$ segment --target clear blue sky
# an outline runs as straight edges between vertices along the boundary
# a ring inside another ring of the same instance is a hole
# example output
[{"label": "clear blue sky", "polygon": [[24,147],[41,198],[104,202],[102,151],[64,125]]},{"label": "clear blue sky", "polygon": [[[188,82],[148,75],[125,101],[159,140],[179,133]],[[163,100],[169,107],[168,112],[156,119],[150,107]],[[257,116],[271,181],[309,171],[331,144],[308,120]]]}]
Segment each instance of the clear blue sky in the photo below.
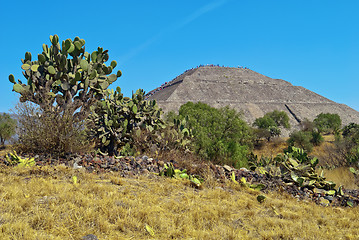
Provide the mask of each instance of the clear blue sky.
[{"label": "clear blue sky", "polygon": [[297,1],[279,0],[191,0],[173,1],[169,0],[137,1],[65,1],[3,1],[1,5],[0,24],[0,48],[1,52],[0,65],[0,112],[5,112],[14,107],[18,99],[18,95],[12,91],[12,85],[8,80],[8,75],[12,73],[17,78],[23,79],[20,60],[28,50],[35,56],[42,52],[42,43],[50,44],[49,35],[58,34],[61,40],[78,36],[86,40],[86,50],[91,53],[99,46],[109,50],[110,60],[116,60],[123,75],[110,87],[115,88],[119,85],[126,96],[130,96],[132,90],[142,88],[147,92],[172,79],[186,70],[201,64],[216,64],[235,67],[244,66],[270,77],[283,79],[313,91],[335,101],[359,110],[359,83],[358,79],[359,61],[359,1],[355,0],[336,1],[328,0],[303,0]]}]

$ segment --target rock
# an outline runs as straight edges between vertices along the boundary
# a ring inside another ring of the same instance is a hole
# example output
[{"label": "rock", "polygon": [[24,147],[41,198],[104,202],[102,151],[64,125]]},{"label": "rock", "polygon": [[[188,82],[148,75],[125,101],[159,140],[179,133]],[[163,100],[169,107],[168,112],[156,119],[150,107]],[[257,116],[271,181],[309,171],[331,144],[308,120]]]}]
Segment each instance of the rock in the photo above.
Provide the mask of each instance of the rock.
[{"label": "rock", "polygon": [[233,168],[227,165],[224,165],[223,168],[229,172],[230,172],[234,169]]},{"label": "rock", "polygon": [[74,162],[73,167],[74,170],[80,169],[83,167],[81,166],[76,163],[78,162]]},{"label": "rock", "polygon": [[323,206],[329,206],[330,202],[330,201],[322,197],[320,197],[319,200],[319,204]]},{"label": "rock", "polygon": [[146,169],[142,169],[141,172],[141,174],[149,174],[149,171]]},{"label": "rock", "polygon": [[98,240],[97,236],[96,236],[92,234],[89,234],[87,235],[83,237],[82,236],[82,240]]},{"label": "rock", "polygon": [[51,196],[47,197],[49,196],[45,196],[41,198],[36,201],[37,204],[46,204],[50,202],[51,201],[57,200],[56,199],[56,197]]},{"label": "rock", "polygon": [[100,164],[101,168],[106,169],[108,168],[108,164],[101,164],[101,166]]},{"label": "rock", "polygon": [[225,172],[223,168],[224,167],[219,167],[218,169],[217,167],[217,172],[218,176],[216,177],[223,178],[225,177]]},{"label": "rock", "polygon": [[326,191],[323,189],[314,188],[313,191],[315,193],[319,194],[324,195]]},{"label": "rock", "polygon": [[331,202],[332,202],[334,198],[332,197],[334,196],[324,196],[324,199],[326,199]]}]

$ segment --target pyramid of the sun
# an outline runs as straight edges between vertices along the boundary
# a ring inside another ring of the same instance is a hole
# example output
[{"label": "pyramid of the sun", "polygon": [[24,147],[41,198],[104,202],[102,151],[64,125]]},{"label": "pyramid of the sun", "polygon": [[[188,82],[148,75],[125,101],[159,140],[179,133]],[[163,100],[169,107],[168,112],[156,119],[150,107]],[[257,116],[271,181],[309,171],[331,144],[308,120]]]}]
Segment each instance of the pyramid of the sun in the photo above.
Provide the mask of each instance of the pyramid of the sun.
[{"label": "pyramid of the sun", "polygon": [[294,86],[289,82],[279,79],[272,79],[249,69],[211,66],[204,66],[188,70],[171,81],[148,93],[146,97],[150,100],[155,99],[160,107],[166,112],[173,110],[178,111],[181,105],[189,101],[194,102],[202,102],[216,108],[228,106],[242,112],[244,119],[251,124],[256,118],[261,117],[266,113],[275,110],[285,111],[288,115],[292,125],[296,125],[306,118],[312,121],[319,113],[337,113],[341,118],[344,126],[352,122],[359,123],[359,112],[343,104],[339,104],[328,99],[302,87],[298,86]]}]

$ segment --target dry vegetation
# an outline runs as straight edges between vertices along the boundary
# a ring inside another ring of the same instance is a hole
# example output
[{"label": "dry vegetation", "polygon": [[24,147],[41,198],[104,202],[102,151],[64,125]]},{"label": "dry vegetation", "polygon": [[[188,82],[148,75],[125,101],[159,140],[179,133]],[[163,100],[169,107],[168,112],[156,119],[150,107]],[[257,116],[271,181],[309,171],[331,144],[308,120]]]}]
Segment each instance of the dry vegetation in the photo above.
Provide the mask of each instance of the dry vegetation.
[{"label": "dry vegetation", "polygon": [[[324,167],[316,170],[320,174],[322,170],[325,177],[329,180],[335,182],[338,186],[341,185],[348,189],[359,189],[358,182],[354,175],[350,172],[348,167],[327,168],[325,167],[332,164],[335,165],[342,165],[336,161],[338,161],[338,153],[336,152],[333,135],[324,135],[324,142],[319,146],[314,146],[312,152],[309,154],[318,158],[319,160],[319,164]],[[283,153],[283,150],[287,148],[288,146],[286,142],[287,138],[275,138],[272,142],[267,142],[260,148],[254,150],[254,154],[259,156],[274,157],[278,154]]]},{"label": "dry vegetation", "polygon": [[[2,168],[0,175],[1,188],[0,193],[1,214],[0,239],[79,239],[88,234],[94,234],[100,239],[356,239],[359,233],[359,221],[356,221],[359,208],[335,208],[318,206],[311,202],[300,202],[285,193],[276,193],[268,194],[265,203],[259,203],[256,199],[258,192],[228,184],[220,184],[209,178],[201,190],[193,189],[188,182],[151,175],[134,178],[121,178],[115,173],[97,175],[81,172],[60,166],[40,168],[36,167],[23,169],[15,168]],[[154,237],[146,230],[146,224],[154,230]],[[77,176],[77,183],[74,183],[73,176]]]},{"label": "dry vegetation", "polygon": [[283,138],[275,137],[277,138],[273,138],[272,140],[268,142],[265,140],[262,142],[260,147],[254,149],[254,154],[260,156],[272,157],[272,158],[280,154],[284,152],[282,151],[288,147],[288,145],[285,141],[289,138]]},{"label": "dry vegetation", "polygon": [[[299,201],[283,191],[266,194],[267,198],[263,203],[259,203],[256,198],[260,192],[234,185],[230,182],[220,183],[208,175],[202,189],[194,189],[188,181],[171,179],[152,174],[133,178],[121,178],[118,173],[92,174],[62,166],[50,166],[46,167],[16,168],[1,167],[0,172],[0,239],[79,239],[91,233],[101,239],[356,239],[359,234],[358,208],[343,208],[323,207],[307,201]],[[353,175],[348,172],[347,168],[339,168],[332,170],[323,170],[328,179],[344,185],[348,188],[356,188]],[[285,141],[277,139],[256,151],[257,155],[273,156],[282,152],[286,145]],[[324,147],[331,144],[332,139],[326,138],[326,142],[320,147],[314,148],[313,154],[324,153]],[[146,229],[146,225],[153,230],[154,236]],[[3,156],[10,148],[0,151]]]}]

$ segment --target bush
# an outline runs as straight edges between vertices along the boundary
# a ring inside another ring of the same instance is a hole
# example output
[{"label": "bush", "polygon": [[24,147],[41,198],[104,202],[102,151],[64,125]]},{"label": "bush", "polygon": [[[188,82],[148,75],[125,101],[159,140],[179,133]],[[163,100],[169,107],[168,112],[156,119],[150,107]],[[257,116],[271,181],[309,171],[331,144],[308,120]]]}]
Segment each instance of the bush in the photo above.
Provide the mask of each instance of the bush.
[{"label": "bush", "polygon": [[266,116],[272,119],[273,119],[276,124],[277,127],[281,126],[287,129],[289,129],[290,128],[289,119],[288,115],[283,111],[274,110],[273,112],[270,112],[265,115]]},{"label": "bush", "polygon": [[18,135],[18,142],[14,145],[16,150],[27,153],[46,154],[57,156],[63,156],[69,153],[76,153],[88,151],[90,147],[90,144],[87,140],[87,136],[85,133],[84,121],[73,121],[72,116],[57,114],[53,112],[45,112],[35,105],[30,103],[20,103],[15,107],[15,112],[18,117],[18,124],[17,129]]},{"label": "bush", "polygon": [[315,126],[318,130],[319,132],[324,133],[331,133],[338,134],[341,128],[341,126],[342,122],[340,117],[338,114],[322,113],[321,113],[313,121]]},{"label": "bush", "polygon": [[306,118],[300,123],[301,129],[302,131],[306,131],[310,132],[314,130],[315,128],[314,123]]},{"label": "bush", "polygon": [[319,131],[313,130],[311,132],[312,137],[310,141],[314,146],[318,146],[324,141],[323,137]]},{"label": "bush", "polygon": [[269,141],[271,137],[271,135],[270,131],[266,129],[254,128],[253,127],[253,131],[255,138],[255,147],[259,147],[259,148],[263,146],[265,144],[260,140],[264,139],[267,139]]},{"label": "bush", "polygon": [[305,151],[309,152],[312,150],[313,146],[311,142],[312,136],[313,135],[309,132],[301,131],[296,131],[290,134],[290,138],[287,141],[287,142],[289,146],[293,146],[304,149]]},{"label": "bush", "polygon": [[17,124],[16,120],[12,119],[9,114],[3,113],[1,114],[0,115],[0,140],[3,147],[5,145],[5,141],[10,139],[15,133],[16,124]]},{"label": "bush", "polygon": [[344,127],[342,131],[342,136],[346,139],[350,139],[350,141],[356,144],[359,144],[359,124],[351,123],[350,124]]},{"label": "bush", "polygon": [[281,132],[280,126],[285,128],[288,129],[290,128],[289,119],[288,115],[283,111],[281,111],[275,110],[275,111],[267,113],[262,117],[258,118],[254,121],[253,126],[255,126],[259,129],[262,129],[262,131],[257,131],[258,135],[257,134],[258,137],[262,136],[266,136],[267,141],[268,140],[269,142],[271,138],[276,136],[280,136]]},{"label": "bush", "polygon": [[219,163],[226,163],[237,167],[246,166],[246,156],[248,151],[252,148],[253,140],[253,134],[251,128],[240,118],[240,114],[234,110],[227,107],[219,109],[214,108],[200,102],[195,104],[191,102],[185,103],[187,104],[182,105],[179,111],[179,116],[183,118],[188,117],[188,122],[189,128],[193,130],[194,142],[194,148],[195,152],[206,159]]},{"label": "bush", "polygon": [[338,150],[341,154],[345,160],[347,165],[355,164],[359,162],[359,125],[354,123],[350,123],[349,125],[345,126],[342,130],[342,134],[343,138],[335,142]]},{"label": "bush", "polygon": [[186,128],[186,120],[180,120],[175,118],[170,121],[166,121],[165,128],[161,128],[156,131],[151,132],[145,129],[136,132],[132,134],[134,152],[141,154],[162,155],[174,152],[186,153],[191,152],[192,136],[191,130]]},{"label": "bush", "polygon": [[254,121],[253,125],[259,128],[260,129],[268,129],[273,126],[277,126],[276,122],[270,117],[265,115],[266,116],[260,117],[262,118],[258,118]]}]

